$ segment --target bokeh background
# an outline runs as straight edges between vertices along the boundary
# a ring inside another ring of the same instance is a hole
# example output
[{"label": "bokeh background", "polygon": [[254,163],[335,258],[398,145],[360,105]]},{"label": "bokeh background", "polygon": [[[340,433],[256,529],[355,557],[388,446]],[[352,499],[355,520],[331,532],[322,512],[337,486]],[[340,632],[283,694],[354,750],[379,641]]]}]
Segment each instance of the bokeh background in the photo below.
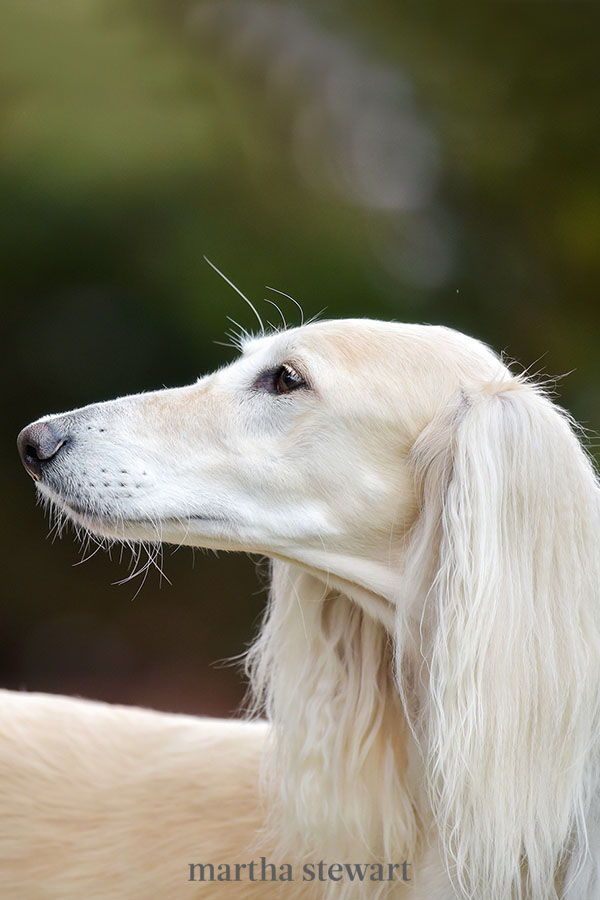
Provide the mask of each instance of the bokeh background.
[{"label": "bokeh background", "polygon": [[[598,60],[599,4],[586,2],[429,3],[233,0],[4,0],[0,6],[0,255],[2,351],[1,532],[0,684],[201,713],[231,714],[239,705],[244,688],[239,671],[218,662],[242,651],[255,630],[266,587],[257,560],[182,550],[164,560],[171,586],[151,572],[144,587],[112,584],[127,575],[126,563],[97,554],[84,564],[70,535],[53,544],[13,445],[18,428],[40,415],[144,389],[187,383],[234,355],[213,341],[226,340],[227,314],[253,328],[250,310],[203,261],[210,256],[275,323],[278,314],[263,301],[267,284],[294,295],[309,315],[366,316],[448,324],[478,336],[528,366],[568,376],[559,383],[563,403],[591,430],[600,427],[599,303],[600,136]],[[283,299],[284,314],[295,323],[295,306]]]}]

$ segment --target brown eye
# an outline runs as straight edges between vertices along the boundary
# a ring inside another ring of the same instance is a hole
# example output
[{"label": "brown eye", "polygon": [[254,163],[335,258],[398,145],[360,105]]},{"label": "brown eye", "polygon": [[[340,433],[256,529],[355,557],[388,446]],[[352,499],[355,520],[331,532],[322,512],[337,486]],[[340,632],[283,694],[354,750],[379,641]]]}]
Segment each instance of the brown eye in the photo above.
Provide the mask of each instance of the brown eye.
[{"label": "brown eye", "polygon": [[283,365],[273,373],[273,389],[278,394],[286,394],[301,387],[306,386],[305,380],[291,366]]},{"label": "brown eye", "polygon": [[305,379],[291,364],[283,364],[283,365],[270,369],[264,371],[257,377],[252,386],[254,390],[264,391],[269,394],[281,396],[286,395],[297,389],[311,387]]}]

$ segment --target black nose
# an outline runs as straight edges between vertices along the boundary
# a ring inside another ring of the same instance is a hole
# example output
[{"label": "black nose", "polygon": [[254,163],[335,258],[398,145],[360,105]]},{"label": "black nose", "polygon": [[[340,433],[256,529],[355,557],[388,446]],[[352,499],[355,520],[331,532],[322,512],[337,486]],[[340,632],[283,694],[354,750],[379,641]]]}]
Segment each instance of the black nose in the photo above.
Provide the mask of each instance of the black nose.
[{"label": "black nose", "polygon": [[41,478],[44,464],[51,460],[66,443],[67,437],[54,425],[49,422],[37,422],[26,427],[18,434],[17,445],[23,465],[32,478],[37,481]]}]

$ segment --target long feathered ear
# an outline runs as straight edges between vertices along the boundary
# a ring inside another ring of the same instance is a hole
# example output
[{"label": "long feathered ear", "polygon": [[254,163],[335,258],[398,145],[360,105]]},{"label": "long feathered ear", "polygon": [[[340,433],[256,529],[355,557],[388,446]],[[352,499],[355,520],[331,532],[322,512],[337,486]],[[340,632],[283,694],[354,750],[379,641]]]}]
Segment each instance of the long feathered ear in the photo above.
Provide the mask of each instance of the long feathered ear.
[{"label": "long feathered ear", "polygon": [[[272,828],[277,852],[284,858],[326,858],[328,853],[338,860],[413,860],[416,829],[412,803],[405,784],[405,721],[394,679],[393,654],[385,628],[339,591],[328,589],[323,582],[292,564],[274,561],[270,601],[261,632],[248,657],[249,674],[257,702],[266,712],[273,725],[273,754],[264,768],[272,793]],[[338,898],[343,885],[334,884]]]},{"label": "long feathered ear", "polygon": [[600,676],[600,497],[597,478],[567,415],[530,383],[509,378],[478,393],[463,394],[452,408],[422,434],[413,451],[423,494],[423,512],[414,536],[413,553],[426,577],[415,632],[422,665],[423,694],[419,726],[424,749],[432,813],[459,897],[546,900],[560,896],[592,897],[593,866],[587,846],[587,830],[597,813]]}]

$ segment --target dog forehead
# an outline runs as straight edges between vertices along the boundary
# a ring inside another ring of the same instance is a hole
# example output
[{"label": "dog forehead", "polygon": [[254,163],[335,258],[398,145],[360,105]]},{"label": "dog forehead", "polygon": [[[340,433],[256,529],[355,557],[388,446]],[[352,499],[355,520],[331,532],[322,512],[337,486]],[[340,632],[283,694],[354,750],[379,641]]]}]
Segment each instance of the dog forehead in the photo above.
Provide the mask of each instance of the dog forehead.
[{"label": "dog forehead", "polygon": [[244,359],[267,364],[277,364],[287,361],[305,362],[310,371],[322,378],[332,374],[337,377],[342,370],[345,375],[365,379],[390,379],[400,387],[404,384],[452,384],[476,382],[503,368],[497,356],[478,340],[444,326],[389,322],[367,319],[341,319],[323,321],[252,339],[244,345]]},{"label": "dog forehead", "polygon": [[317,323],[300,330],[297,338],[299,349],[307,352],[325,362],[330,361],[350,372],[356,372],[365,368],[380,367],[392,362],[406,350],[406,334],[401,325],[367,320],[336,320],[327,322]]},{"label": "dog forehead", "polygon": [[275,356],[281,358],[287,355],[302,354],[324,361],[329,360],[350,370],[394,358],[410,336],[411,331],[420,333],[425,331],[424,326],[410,326],[365,319],[342,319],[324,321],[289,329],[279,333],[251,338],[243,344],[244,357]]}]

